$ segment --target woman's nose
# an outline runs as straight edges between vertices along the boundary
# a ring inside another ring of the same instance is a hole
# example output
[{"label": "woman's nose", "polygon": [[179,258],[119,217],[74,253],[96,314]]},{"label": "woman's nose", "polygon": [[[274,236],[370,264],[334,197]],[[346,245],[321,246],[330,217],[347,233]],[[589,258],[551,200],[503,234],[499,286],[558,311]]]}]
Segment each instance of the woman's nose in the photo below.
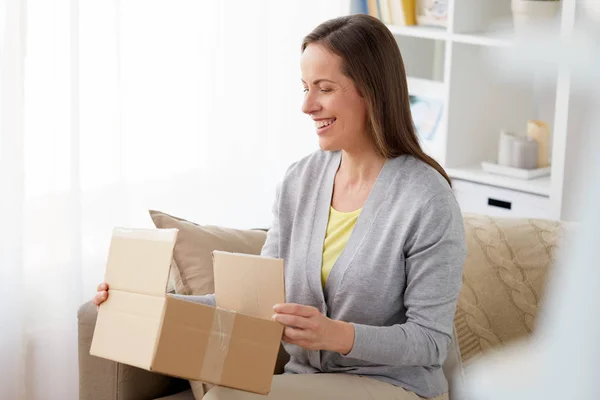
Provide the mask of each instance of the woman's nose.
[{"label": "woman's nose", "polygon": [[320,109],[320,106],[314,95],[313,95],[309,92],[308,92],[305,97],[304,101],[302,105],[302,111],[306,114],[310,114],[314,113]]}]

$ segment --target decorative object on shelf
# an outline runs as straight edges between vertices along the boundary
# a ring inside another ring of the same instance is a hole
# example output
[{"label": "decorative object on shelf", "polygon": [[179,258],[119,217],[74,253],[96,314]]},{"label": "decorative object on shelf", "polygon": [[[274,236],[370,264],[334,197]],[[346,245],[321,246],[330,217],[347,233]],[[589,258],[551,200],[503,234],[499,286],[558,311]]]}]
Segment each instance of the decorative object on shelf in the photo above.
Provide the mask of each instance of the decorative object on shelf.
[{"label": "decorative object on shelf", "polygon": [[555,19],[561,8],[561,4],[560,0],[512,0],[511,5],[513,19],[514,29],[516,33],[521,33],[530,29],[541,23],[546,23]]},{"label": "decorative object on shelf", "polygon": [[538,167],[538,153],[539,145],[537,141],[531,137],[519,135],[511,132],[501,131],[499,139],[498,156],[498,165],[524,169],[533,169]]},{"label": "decorative object on shelf", "polygon": [[429,141],[434,139],[437,132],[443,109],[443,104],[441,99],[422,96],[410,93],[409,98],[411,111],[414,125],[418,135],[421,140]]},{"label": "decorative object on shelf", "polygon": [[537,167],[540,168],[546,167],[550,165],[550,130],[548,124],[542,121],[536,120],[529,120],[527,126],[527,136],[537,142],[539,148],[537,162]]},{"label": "decorative object on shelf", "polygon": [[550,167],[546,166],[542,168],[538,168],[538,161],[539,145],[538,141],[531,137],[506,131],[501,131],[499,136],[498,149],[498,159],[496,163],[485,161],[480,164],[484,171],[493,174],[528,180],[550,175]]},{"label": "decorative object on shelf", "polygon": [[538,155],[538,144],[536,140],[528,137],[519,138],[513,141],[511,152],[511,161],[510,166],[515,168],[526,169],[534,169],[537,167]]},{"label": "decorative object on shelf", "polygon": [[498,165],[510,166],[512,161],[512,147],[513,143],[517,137],[517,135],[511,132],[501,131],[499,138],[498,161]]},{"label": "decorative object on shelf", "polygon": [[448,23],[448,0],[417,0],[416,20],[418,25],[434,26],[446,28]]},{"label": "decorative object on shelf", "polygon": [[483,161],[481,164],[482,169],[486,172],[493,174],[498,175],[520,179],[528,180],[535,179],[542,177],[549,176],[551,172],[551,167],[529,169],[517,168],[512,167]]}]

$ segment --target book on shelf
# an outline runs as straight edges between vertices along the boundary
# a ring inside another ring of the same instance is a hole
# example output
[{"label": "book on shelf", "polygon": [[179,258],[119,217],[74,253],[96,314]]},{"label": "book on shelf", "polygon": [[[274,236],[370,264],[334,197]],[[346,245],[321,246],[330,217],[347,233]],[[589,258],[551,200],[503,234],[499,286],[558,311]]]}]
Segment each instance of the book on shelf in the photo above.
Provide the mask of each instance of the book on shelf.
[{"label": "book on shelf", "polygon": [[380,14],[380,19],[386,24],[391,24],[392,22],[392,17],[390,7],[391,0],[377,0],[378,5]]},{"label": "book on shelf", "polygon": [[416,25],[416,0],[389,0],[392,13],[392,19],[391,24],[396,25],[407,26]]},{"label": "book on shelf", "polygon": [[386,24],[391,25],[398,25],[402,26],[411,25],[416,25],[416,4],[417,0],[363,0],[361,4],[361,8],[360,12],[365,12],[374,17],[379,19]]},{"label": "book on shelf", "polygon": [[381,19],[380,16],[378,4],[378,0],[364,0],[365,3],[366,1],[367,6],[366,6],[368,14],[376,18]]}]

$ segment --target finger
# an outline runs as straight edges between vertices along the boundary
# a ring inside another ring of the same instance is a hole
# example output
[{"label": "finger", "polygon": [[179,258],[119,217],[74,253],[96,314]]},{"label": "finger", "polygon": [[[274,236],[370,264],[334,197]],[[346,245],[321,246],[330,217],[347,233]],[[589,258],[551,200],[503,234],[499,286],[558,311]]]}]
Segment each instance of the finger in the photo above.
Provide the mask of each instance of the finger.
[{"label": "finger", "polygon": [[291,314],[306,317],[313,316],[320,312],[316,308],[299,304],[291,303],[285,303],[281,304],[276,304],[273,308],[277,313],[286,314]]},{"label": "finger", "polygon": [[314,329],[314,324],[309,318],[288,314],[275,314],[273,317],[274,320],[282,324],[287,326],[294,327],[302,329]]},{"label": "finger", "polygon": [[298,329],[290,327],[286,327],[284,330],[284,336],[285,336],[294,341],[307,340],[311,340],[312,336],[310,331],[306,330]]},{"label": "finger", "polygon": [[108,290],[108,284],[104,282],[100,284],[99,284],[97,288],[97,292],[98,291]]},{"label": "finger", "polygon": [[286,342],[286,343],[298,345],[301,343],[305,343],[301,341],[297,341],[290,338],[289,337],[284,335],[282,338],[282,341]]},{"label": "finger", "polygon": [[107,298],[107,292],[105,291],[100,291],[94,298],[94,303],[98,305],[105,301]]},{"label": "finger", "polygon": [[287,337],[288,336],[283,336],[282,340],[286,343],[296,345],[304,348],[310,350],[315,350],[317,349],[314,343],[304,340],[293,340]]}]

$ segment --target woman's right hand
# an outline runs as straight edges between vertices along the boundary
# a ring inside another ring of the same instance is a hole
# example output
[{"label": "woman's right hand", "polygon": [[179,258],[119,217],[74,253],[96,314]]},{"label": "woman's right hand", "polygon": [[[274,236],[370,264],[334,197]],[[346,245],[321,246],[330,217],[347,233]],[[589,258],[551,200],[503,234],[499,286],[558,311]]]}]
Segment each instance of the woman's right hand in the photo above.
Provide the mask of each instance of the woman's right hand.
[{"label": "woman's right hand", "polygon": [[103,302],[107,300],[108,296],[108,289],[109,291],[108,285],[105,281],[99,285],[97,289],[97,293],[93,299],[92,301],[95,305],[100,306]]}]

